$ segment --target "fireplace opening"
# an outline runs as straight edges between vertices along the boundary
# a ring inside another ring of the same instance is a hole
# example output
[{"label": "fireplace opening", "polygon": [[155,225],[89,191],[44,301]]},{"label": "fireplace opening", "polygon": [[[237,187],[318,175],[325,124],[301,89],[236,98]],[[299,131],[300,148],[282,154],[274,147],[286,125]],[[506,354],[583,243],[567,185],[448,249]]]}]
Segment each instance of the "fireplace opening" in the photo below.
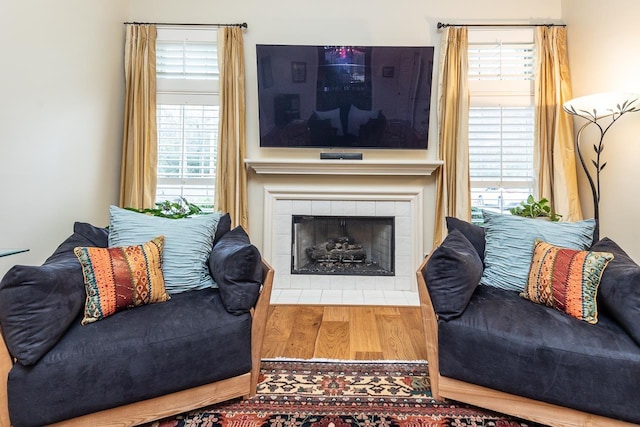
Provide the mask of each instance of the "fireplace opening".
[{"label": "fireplace opening", "polygon": [[394,245],[395,223],[394,217],[336,216],[324,216],[292,215],[292,231],[291,274],[394,276],[395,249]]}]

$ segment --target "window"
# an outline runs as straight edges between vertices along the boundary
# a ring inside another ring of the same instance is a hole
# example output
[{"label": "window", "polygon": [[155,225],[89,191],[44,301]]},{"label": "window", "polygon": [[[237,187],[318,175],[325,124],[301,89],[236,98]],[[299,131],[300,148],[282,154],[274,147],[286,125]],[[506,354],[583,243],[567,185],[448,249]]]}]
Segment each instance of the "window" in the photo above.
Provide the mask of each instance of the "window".
[{"label": "window", "polygon": [[216,31],[212,29],[159,28],[156,46],[158,155],[158,178],[156,194],[156,201],[173,200],[183,197],[207,210],[212,210],[214,201],[218,137],[219,111],[219,74],[217,56]]},{"label": "window", "polygon": [[469,156],[472,208],[472,221],[477,221],[479,208],[506,213],[533,192],[533,160],[534,126],[533,92],[534,76],[534,46],[532,29],[502,30],[469,29],[469,80],[470,102],[469,131]]}]

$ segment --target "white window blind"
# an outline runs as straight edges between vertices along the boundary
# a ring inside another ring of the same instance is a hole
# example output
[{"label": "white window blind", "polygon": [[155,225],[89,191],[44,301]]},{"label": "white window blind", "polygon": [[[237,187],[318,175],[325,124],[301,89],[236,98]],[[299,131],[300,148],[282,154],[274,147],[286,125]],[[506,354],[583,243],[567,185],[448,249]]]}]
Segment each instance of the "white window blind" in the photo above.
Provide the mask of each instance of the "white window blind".
[{"label": "white window blind", "polygon": [[479,80],[533,80],[534,51],[531,44],[519,43],[510,43],[496,42],[489,44],[473,43],[469,45],[469,78]]},{"label": "white window blind", "polygon": [[212,29],[159,28],[156,46],[158,153],[158,181],[156,195],[156,201],[172,200],[183,197],[207,210],[213,210],[217,156],[219,112],[219,74],[217,56],[216,31]]},{"label": "white window blind", "polygon": [[470,110],[469,127],[469,143],[471,180],[481,187],[520,187],[529,188],[532,179],[533,155],[533,107],[477,107]]},{"label": "white window blind", "polygon": [[194,204],[210,206],[213,202],[217,155],[216,143],[218,134],[219,106],[183,105],[165,105],[158,105],[157,113],[158,129],[158,186],[157,197],[158,201],[174,199],[178,197],[183,197]]},{"label": "white window blind", "polygon": [[469,89],[471,97],[471,106],[518,106],[533,105],[534,65],[535,52],[532,29],[500,30],[470,29],[468,53],[469,65]]},{"label": "white window blind", "polygon": [[533,192],[533,153],[534,131],[533,87],[534,79],[534,46],[532,29],[501,30],[469,29],[469,86],[470,94],[469,143],[470,173],[473,208],[483,208],[505,213]]},{"label": "white window blind", "polygon": [[192,41],[184,40],[162,40],[157,43],[156,50],[157,62],[156,69],[157,77],[163,79],[219,79],[219,73],[217,55],[217,46],[215,42],[201,41]]},{"label": "white window blind", "polygon": [[217,34],[215,29],[203,29],[199,30],[174,28],[159,28],[156,46],[156,74],[159,79],[177,79],[218,80],[220,75],[218,67],[218,46],[216,40]]}]

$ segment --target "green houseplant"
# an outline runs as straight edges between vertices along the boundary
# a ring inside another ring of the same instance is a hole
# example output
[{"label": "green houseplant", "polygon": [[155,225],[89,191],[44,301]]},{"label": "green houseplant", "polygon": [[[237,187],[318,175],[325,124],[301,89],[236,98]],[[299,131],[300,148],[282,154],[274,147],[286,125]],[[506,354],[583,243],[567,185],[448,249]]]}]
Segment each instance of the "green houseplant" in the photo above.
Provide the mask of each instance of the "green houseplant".
[{"label": "green houseplant", "polygon": [[537,200],[530,194],[527,199],[515,207],[510,209],[510,213],[517,216],[533,218],[547,218],[551,221],[559,221],[562,216],[554,212],[548,199],[544,198]]},{"label": "green houseplant", "polygon": [[202,209],[198,206],[192,203],[188,202],[186,198],[181,197],[176,201],[171,201],[167,200],[155,203],[156,208],[138,209],[128,207],[126,209],[147,214],[149,215],[174,219],[184,218],[189,216],[203,214]]}]

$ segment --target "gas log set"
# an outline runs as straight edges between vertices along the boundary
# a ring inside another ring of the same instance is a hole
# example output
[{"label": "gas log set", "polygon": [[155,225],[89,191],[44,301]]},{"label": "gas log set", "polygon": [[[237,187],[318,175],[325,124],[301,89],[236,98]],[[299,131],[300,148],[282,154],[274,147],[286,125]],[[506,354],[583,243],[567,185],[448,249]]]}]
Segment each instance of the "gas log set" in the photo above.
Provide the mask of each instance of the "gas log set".
[{"label": "gas log set", "polygon": [[343,237],[331,238],[324,242],[307,248],[305,251],[309,261],[307,264],[298,269],[297,273],[302,274],[332,274],[355,275],[393,275],[393,272],[389,271],[373,261],[367,260],[367,253],[361,244],[355,243],[350,237],[342,236]]}]

